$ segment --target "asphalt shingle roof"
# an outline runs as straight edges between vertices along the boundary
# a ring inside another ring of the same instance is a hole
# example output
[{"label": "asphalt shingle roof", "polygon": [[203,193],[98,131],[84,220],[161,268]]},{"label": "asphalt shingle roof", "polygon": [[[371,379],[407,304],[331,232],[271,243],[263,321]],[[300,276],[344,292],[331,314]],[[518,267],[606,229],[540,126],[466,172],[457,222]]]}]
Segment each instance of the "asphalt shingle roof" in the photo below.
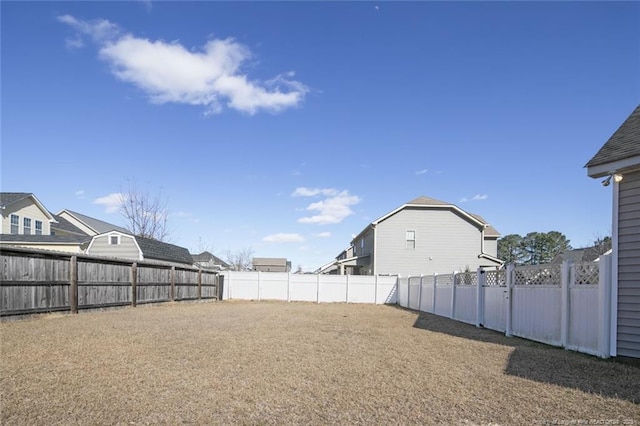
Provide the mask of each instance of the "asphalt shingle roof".
[{"label": "asphalt shingle roof", "polygon": [[590,161],[584,167],[596,166],[626,159],[632,157],[640,155],[640,104],[600,149]]},{"label": "asphalt shingle roof", "polygon": [[54,230],[60,230],[72,233],[83,235],[87,235],[86,233],[61,216],[53,215],[57,223],[50,226]]},{"label": "asphalt shingle roof", "polygon": [[71,236],[49,235],[33,235],[11,234],[0,234],[0,241],[13,242],[46,243],[78,243],[89,242],[92,238],[88,236]]},{"label": "asphalt shingle roof", "polygon": [[192,256],[186,248],[152,239],[138,236],[135,236],[136,240],[143,253],[145,259],[151,259],[174,262],[187,264],[191,265],[193,262]]},{"label": "asphalt shingle roof", "polygon": [[74,216],[81,221],[94,230],[99,234],[105,233],[114,230],[125,233],[130,234],[130,232],[124,228],[101,220],[97,219],[75,212],[69,210],[65,210],[69,213]]},{"label": "asphalt shingle roof", "polygon": [[10,192],[0,192],[0,207],[4,207],[7,206],[32,195],[32,193]]}]

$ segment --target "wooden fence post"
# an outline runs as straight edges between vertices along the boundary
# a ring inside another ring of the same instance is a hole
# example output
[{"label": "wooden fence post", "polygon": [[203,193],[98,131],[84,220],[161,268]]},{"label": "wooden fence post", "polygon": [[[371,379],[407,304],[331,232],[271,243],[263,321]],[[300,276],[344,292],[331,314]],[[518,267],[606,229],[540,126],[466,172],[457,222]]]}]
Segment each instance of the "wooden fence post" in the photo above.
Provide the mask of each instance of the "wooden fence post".
[{"label": "wooden fence post", "polygon": [[197,296],[198,300],[201,300],[202,298],[202,271],[199,269],[197,273],[197,286],[198,284],[197,291]]},{"label": "wooden fence post", "polygon": [[138,263],[134,262],[131,267],[131,303],[132,307],[136,307],[137,305],[137,264]]},{"label": "wooden fence post", "polygon": [[78,314],[78,271],[77,256],[71,256],[70,263],[70,271],[69,284],[70,282],[69,291],[69,300],[71,312],[73,314]]},{"label": "wooden fence post", "polygon": [[175,266],[172,266],[170,270],[170,276],[171,284],[170,291],[171,301],[175,301]]}]

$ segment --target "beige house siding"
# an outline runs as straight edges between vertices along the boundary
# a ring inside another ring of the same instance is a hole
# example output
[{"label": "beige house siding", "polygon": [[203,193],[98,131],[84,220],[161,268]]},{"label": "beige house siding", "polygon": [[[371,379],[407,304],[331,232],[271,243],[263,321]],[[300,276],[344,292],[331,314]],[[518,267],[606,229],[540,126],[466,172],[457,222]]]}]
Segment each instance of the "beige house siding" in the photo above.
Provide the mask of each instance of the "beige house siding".
[{"label": "beige house siding", "polygon": [[[468,267],[473,270],[479,266],[481,261],[478,257],[482,248],[482,236],[480,227],[471,223],[466,219],[448,209],[406,208],[379,223],[377,227],[377,237],[376,270],[377,274],[429,275],[436,273],[449,273],[455,270],[462,270]],[[415,231],[415,249],[407,249],[406,231]]]},{"label": "beige house siding", "polygon": [[[62,211],[57,215],[67,220],[72,224],[80,229],[88,235],[93,236],[97,235],[96,231],[93,230],[77,219],[66,211]],[[64,235],[64,232],[59,232],[58,235]]]},{"label": "beige house siding", "polygon": [[2,210],[2,234],[11,234],[11,228],[10,217],[13,213],[20,217],[19,226],[19,234],[24,234],[24,218],[26,217],[31,219],[31,235],[35,235],[35,221],[38,220],[42,222],[42,235],[50,235],[50,220],[44,212],[35,204],[31,198],[26,198],[11,204]]},{"label": "beige house siding", "polygon": [[617,326],[617,355],[640,358],[640,170],[632,173],[625,174],[619,188],[618,233],[618,303]]},{"label": "beige house siding", "polygon": [[[127,259],[142,260],[140,251],[133,236],[116,233],[110,233],[94,237],[87,250],[87,254],[88,254]],[[116,245],[109,244],[109,239],[111,235],[119,235],[120,239],[120,243]]]}]

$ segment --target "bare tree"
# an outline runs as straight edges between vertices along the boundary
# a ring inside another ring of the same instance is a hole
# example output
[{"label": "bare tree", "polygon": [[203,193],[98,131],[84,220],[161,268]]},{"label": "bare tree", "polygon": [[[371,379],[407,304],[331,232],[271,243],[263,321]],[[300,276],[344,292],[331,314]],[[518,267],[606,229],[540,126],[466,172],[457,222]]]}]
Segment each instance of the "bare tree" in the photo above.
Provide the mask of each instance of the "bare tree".
[{"label": "bare tree", "polygon": [[226,261],[229,265],[229,269],[236,271],[247,271],[252,269],[252,261],[254,253],[253,249],[249,248],[246,248],[235,251],[227,250],[224,255]]},{"label": "bare tree", "polygon": [[154,196],[145,191],[138,190],[137,185],[129,180],[126,192],[121,190],[121,199],[120,214],[127,220],[127,228],[132,234],[161,241],[166,241],[169,236],[168,218],[169,214],[166,200],[162,195],[161,191]]}]

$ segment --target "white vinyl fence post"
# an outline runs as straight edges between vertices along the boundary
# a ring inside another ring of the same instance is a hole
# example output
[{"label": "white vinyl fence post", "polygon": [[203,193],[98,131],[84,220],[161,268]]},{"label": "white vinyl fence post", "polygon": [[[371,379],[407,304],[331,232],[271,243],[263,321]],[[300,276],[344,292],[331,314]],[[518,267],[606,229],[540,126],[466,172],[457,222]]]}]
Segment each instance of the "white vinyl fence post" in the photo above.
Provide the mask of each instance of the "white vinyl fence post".
[{"label": "white vinyl fence post", "polygon": [[349,275],[347,275],[346,278],[346,288],[345,303],[349,303]]},{"label": "white vinyl fence post", "polygon": [[452,274],[452,286],[451,307],[451,314],[450,318],[453,319],[455,318],[455,312],[456,292],[456,273],[455,270]]},{"label": "white vinyl fence post", "polygon": [[599,326],[598,345],[601,358],[608,358],[611,354],[610,350],[611,318],[611,273],[612,257],[611,254],[600,256],[599,267],[599,286],[598,290],[599,316]]},{"label": "white vinyl fence post", "polygon": [[508,338],[512,336],[512,310],[513,305],[512,301],[513,297],[514,277],[514,272],[515,268],[514,265],[508,265],[506,271],[506,308],[507,310],[506,315],[505,334]]},{"label": "white vinyl fence post", "polygon": [[317,303],[320,303],[320,274],[318,274],[317,277]]},{"label": "white vinyl fence post", "polygon": [[410,308],[410,287],[411,275],[409,275],[407,279],[407,308]]},{"label": "white vinyl fence post", "polygon": [[376,273],[375,277],[374,288],[374,304],[378,304],[378,277],[379,277]]},{"label": "white vinyl fence post", "polygon": [[568,346],[569,340],[570,305],[570,284],[573,280],[574,275],[572,270],[574,269],[568,260],[564,260],[561,266],[561,317],[560,340],[561,346],[565,348]]},{"label": "white vinyl fence post", "polygon": [[434,273],[433,276],[433,284],[432,303],[432,313],[435,314],[436,312],[436,306],[437,298],[436,300],[437,280],[437,273]]},{"label": "white vinyl fence post", "polygon": [[423,280],[423,276],[421,273],[420,278],[419,296],[418,311],[421,312],[422,310],[422,292]]},{"label": "white vinyl fence post", "polygon": [[290,294],[291,278],[291,272],[289,272],[287,278],[287,301],[290,302],[291,300]]},{"label": "white vinyl fence post", "polygon": [[262,287],[261,278],[261,271],[258,271],[258,293],[257,300],[260,301],[261,299],[261,285]]},{"label": "white vinyl fence post", "polygon": [[483,270],[479,267],[477,270],[477,274],[476,285],[477,285],[476,292],[476,326],[481,327],[484,322],[484,292],[485,274]]}]

